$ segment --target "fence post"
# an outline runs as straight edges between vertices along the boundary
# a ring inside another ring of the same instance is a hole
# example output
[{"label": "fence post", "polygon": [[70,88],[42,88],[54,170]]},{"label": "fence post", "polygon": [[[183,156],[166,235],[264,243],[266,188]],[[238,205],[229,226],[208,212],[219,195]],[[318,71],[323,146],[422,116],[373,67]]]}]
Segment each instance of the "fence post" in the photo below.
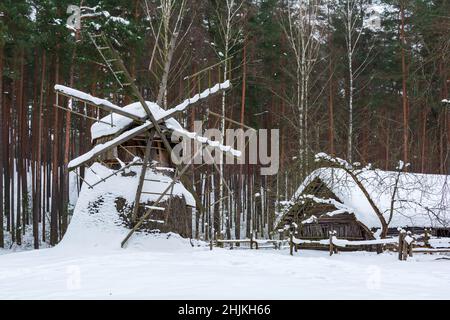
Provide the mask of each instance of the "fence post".
[{"label": "fence post", "polygon": [[399,235],[398,252],[398,257],[400,261],[403,261],[403,255],[404,241],[404,237],[405,239],[406,234],[405,230],[401,229],[399,231]]},{"label": "fence post", "polygon": [[[334,253],[337,254],[339,254],[339,247],[333,244]],[[334,230],[333,232],[333,236],[337,237],[337,231]]]},{"label": "fence post", "polygon": [[293,239],[293,233],[294,232],[290,231],[290,255],[293,256],[293,248],[294,244]]},{"label": "fence post", "polygon": [[214,231],[213,229],[210,229],[210,249],[212,252],[213,248],[213,245]]},{"label": "fence post", "polygon": [[329,234],[329,246],[330,256],[332,256],[334,252],[333,239],[333,232],[330,231]]},{"label": "fence post", "polygon": [[407,261],[408,253],[408,245],[406,241],[404,239],[403,244],[403,253],[402,251],[403,255],[402,258],[403,261]]},{"label": "fence post", "polygon": [[409,257],[413,257],[413,248],[414,240],[412,236],[412,232],[408,232],[408,236],[410,236],[412,238],[411,243],[408,243],[408,251]]},{"label": "fence post", "polygon": [[252,251],[253,247],[253,243],[254,233],[252,230],[251,235],[250,244],[250,248]]},{"label": "fence post", "polygon": [[427,229],[425,229],[424,241],[425,247],[430,248],[430,241],[429,243],[430,237],[429,230]]},{"label": "fence post", "polygon": [[253,241],[255,245],[255,249],[258,250],[259,250],[259,245],[257,241],[258,237],[258,235],[256,231],[253,238]]}]

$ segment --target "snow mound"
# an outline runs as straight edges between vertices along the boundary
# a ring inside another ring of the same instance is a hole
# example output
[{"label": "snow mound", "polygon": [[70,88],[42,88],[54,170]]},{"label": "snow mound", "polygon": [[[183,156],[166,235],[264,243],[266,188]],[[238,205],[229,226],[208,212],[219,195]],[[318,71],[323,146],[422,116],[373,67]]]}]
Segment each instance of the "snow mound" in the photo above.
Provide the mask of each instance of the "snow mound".
[{"label": "snow mound", "polygon": [[[134,202],[135,194],[139,180],[141,167],[137,166],[130,169],[136,173],[134,177],[115,176],[91,189],[88,185],[93,185],[112,173],[111,170],[95,162],[86,172],[85,183],[82,188],[75,208],[73,217],[66,234],[58,247],[71,250],[104,249],[121,249],[121,242],[130,231],[124,224],[116,207],[116,198],[123,198],[130,204]],[[173,234],[152,234],[136,233],[129,242],[128,248],[143,249],[149,248],[167,250],[190,247],[190,241]],[[172,182],[171,178],[155,170],[147,170],[146,179],[143,190],[161,194]],[[173,190],[173,196],[184,197],[188,206],[195,206],[195,201],[192,195],[184,187],[181,183],[175,183]],[[159,195],[153,194],[143,194],[140,202],[156,201]]]}]

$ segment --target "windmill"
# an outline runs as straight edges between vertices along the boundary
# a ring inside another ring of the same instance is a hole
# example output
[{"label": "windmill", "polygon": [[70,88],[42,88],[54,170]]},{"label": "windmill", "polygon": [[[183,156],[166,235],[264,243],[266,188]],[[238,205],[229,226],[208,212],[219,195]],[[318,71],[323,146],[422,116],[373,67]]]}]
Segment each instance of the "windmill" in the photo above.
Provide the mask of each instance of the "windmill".
[{"label": "windmill", "polygon": [[[189,162],[182,167],[178,158],[173,163],[176,170],[172,180],[160,181],[165,184],[165,189],[157,192],[150,190],[145,190],[145,184],[148,180],[147,173],[152,166],[152,148],[157,140],[161,157],[167,160],[168,156],[177,157],[173,152],[173,146],[167,135],[174,132],[179,135],[196,141],[201,147],[193,158],[197,156],[199,152],[214,150],[221,153],[228,153],[234,157],[239,157],[241,153],[231,147],[222,145],[216,141],[211,141],[195,133],[189,132],[180,126],[173,118],[191,106],[213,95],[228,89],[232,86],[229,81],[217,84],[170,109],[164,110],[155,104],[145,101],[138,88],[124,64],[119,54],[111,44],[104,33],[94,34],[88,33],[89,37],[102,58],[105,64],[121,88],[139,101],[124,108],[116,105],[107,100],[98,98],[75,89],[60,85],[55,85],[56,97],[56,107],[97,122],[93,126],[93,138],[96,146],[88,152],[73,160],[68,165],[69,171],[75,171],[81,167],[86,167],[91,170],[89,163],[116,158],[119,165],[115,164],[110,175],[100,178],[98,182],[88,186],[93,188],[120,174],[133,167],[140,166],[139,182],[136,189],[134,203],[131,216],[132,224],[131,230],[121,244],[123,248],[132,236],[145,222],[153,212],[166,210],[158,205],[170,197],[175,185],[180,181],[193,196],[198,210],[203,211],[202,206],[185,174],[191,166]],[[85,108],[90,107],[105,111],[110,115],[102,119],[98,119],[76,112],[70,108],[66,108],[59,105],[60,96],[84,104]],[[146,206],[145,212],[139,217],[138,215],[142,194],[153,193],[157,198],[151,206]],[[126,153],[128,158],[127,163],[119,158],[118,149]],[[101,140],[108,134],[108,141]],[[140,145],[130,146],[130,142]],[[165,157],[161,154],[165,151]]]}]

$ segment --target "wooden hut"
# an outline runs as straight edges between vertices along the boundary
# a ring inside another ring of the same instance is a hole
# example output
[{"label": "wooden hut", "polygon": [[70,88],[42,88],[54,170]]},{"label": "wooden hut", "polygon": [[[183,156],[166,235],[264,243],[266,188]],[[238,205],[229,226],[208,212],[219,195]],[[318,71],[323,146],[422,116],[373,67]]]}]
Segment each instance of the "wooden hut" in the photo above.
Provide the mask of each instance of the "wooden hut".
[{"label": "wooden hut", "polygon": [[[297,238],[308,239],[328,239],[330,231],[336,231],[338,238],[350,240],[369,240],[377,236],[381,230],[381,223],[366,197],[350,175],[341,169],[323,168],[315,171],[301,184],[294,196],[288,203],[276,219],[275,228],[280,230],[293,224],[297,225]],[[425,228],[431,228],[434,235],[439,236],[450,236],[450,176],[391,172],[376,170],[358,172],[358,178],[369,193],[371,198],[389,224],[389,235],[394,235],[398,233],[398,228],[405,228],[415,232],[423,232]]]}]

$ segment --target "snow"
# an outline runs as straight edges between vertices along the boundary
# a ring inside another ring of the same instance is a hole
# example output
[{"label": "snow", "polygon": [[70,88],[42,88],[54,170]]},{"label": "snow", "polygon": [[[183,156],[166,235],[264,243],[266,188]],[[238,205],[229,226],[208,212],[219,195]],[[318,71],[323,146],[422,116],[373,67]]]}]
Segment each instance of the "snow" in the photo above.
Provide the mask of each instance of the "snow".
[{"label": "snow", "polygon": [[[159,121],[165,119],[166,125],[170,124],[172,128],[182,129],[181,125],[173,118],[177,113],[185,111],[187,107],[202,100],[207,98],[211,95],[223,90],[228,89],[232,84],[228,81],[217,84],[213,87],[202,92],[189,99],[187,99],[182,103],[171,109],[165,110],[153,102],[146,102],[156,121]],[[112,120],[113,126],[106,124],[111,122],[111,116],[109,115],[103,118],[101,122],[95,123],[91,128],[91,134],[93,140],[106,136],[118,134],[130,126],[133,122],[133,120],[127,117],[113,113]],[[139,102],[137,102],[126,106],[121,109],[142,119],[147,119],[147,113]],[[73,89],[67,88],[67,91],[73,94],[81,95],[86,98],[82,92],[74,92]],[[88,95],[90,99],[95,102],[97,98]],[[121,108],[116,106],[114,107]]]},{"label": "snow", "polygon": [[[335,245],[340,247],[355,246],[377,245],[386,244],[398,244],[398,238],[379,239],[375,240],[354,241],[350,241],[343,239],[339,239],[334,236],[332,241]],[[415,240],[413,238],[409,237],[412,241],[407,244],[413,243],[411,242]]]},{"label": "snow", "polygon": [[217,141],[212,141],[205,137],[201,136],[194,132],[190,132],[180,127],[174,126],[175,125],[168,123],[167,128],[172,130],[177,134],[192,140],[195,140],[200,143],[208,145],[210,147],[218,149],[223,152],[225,153],[229,153],[234,156],[239,158],[242,154],[242,152],[238,150],[233,149],[231,146],[226,146],[221,144]]},{"label": "snow", "polygon": [[[401,173],[398,185],[398,191],[395,199],[393,219],[388,227],[394,228],[401,227],[418,227],[445,228],[450,226],[450,177],[443,175],[432,175],[409,173]],[[350,176],[342,169],[321,168],[315,171],[301,184],[291,201],[295,202],[304,197],[313,197],[303,194],[305,188],[316,178],[320,178],[341,201],[341,204],[332,199],[312,199],[318,202],[335,204],[338,210],[344,210],[355,214],[355,218],[370,228],[381,228],[381,224],[376,214],[362,192]],[[388,221],[390,213],[391,200],[398,173],[378,170],[365,170],[358,172],[359,179],[371,195],[372,199]],[[339,164],[351,168],[350,164],[344,162]],[[284,215],[280,214],[277,219],[277,225]],[[342,213],[341,211],[328,214],[330,215]]]},{"label": "snow", "polygon": [[316,216],[311,216],[310,218],[306,219],[300,223],[304,224],[309,224],[316,223],[318,219]]},{"label": "snow", "polygon": [[405,262],[397,261],[397,254],[343,253],[329,257],[327,252],[301,250],[292,257],[287,250],[236,250],[215,249],[211,251],[205,247],[191,248],[188,241],[172,236],[167,240],[165,235],[151,237],[145,245],[136,245],[125,250],[100,248],[92,249],[80,246],[69,248],[63,244],[53,249],[0,256],[0,299],[195,299],[268,299],[378,299],[450,299],[450,284],[449,261],[436,259],[440,256],[417,255]]},{"label": "snow", "polygon": [[[195,247],[191,246],[190,241],[173,234],[162,234],[148,235],[138,232],[131,239],[126,249],[120,248],[120,243],[129,230],[122,225],[113,202],[118,195],[130,202],[134,201],[134,194],[138,181],[140,167],[132,167],[137,173],[136,177],[114,177],[91,190],[84,184],[73,217],[63,241],[56,248],[0,255],[0,299],[234,299],[444,299],[450,299],[450,278],[448,260],[439,260],[439,255],[416,255],[406,261],[398,261],[397,254],[391,253],[380,254],[360,252],[342,253],[330,257],[328,252],[299,250],[292,258],[288,250],[248,250],[240,249],[228,250],[216,248],[211,252],[205,243],[194,242]],[[95,163],[90,170],[86,170],[86,180],[91,184],[110,174],[111,170]],[[164,182],[143,186],[146,190],[150,189],[157,192],[166,187],[170,178],[150,170],[147,178]],[[189,197],[188,202],[194,201],[182,185],[177,184],[173,193]],[[89,211],[89,203],[97,202],[98,212]],[[105,201],[99,202],[99,196]]]},{"label": "snow", "polygon": [[122,134],[116,138],[105,143],[96,145],[95,147],[88,152],[73,160],[68,164],[68,168],[71,170],[79,166],[84,163],[93,159],[96,155],[101,154],[105,150],[126,137],[130,136],[130,137],[139,132],[147,128],[150,129],[154,124],[147,122],[142,125],[132,129]]},{"label": "snow", "polygon": [[[135,172],[135,176],[124,177],[120,175],[114,176],[99,184],[92,189],[87,186],[98,183],[111,174],[112,170],[95,162],[90,168],[86,170],[85,183],[82,188],[67,232],[59,246],[70,248],[80,246],[85,249],[99,247],[111,249],[120,248],[120,244],[130,230],[123,225],[116,208],[115,202],[118,197],[125,199],[129,205],[134,202],[142,166],[134,166],[129,169]],[[154,169],[149,169],[146,173],[146,180],[143,187],[143,192],[151,192],[156,194],[142,194],[141,203],[156,201],[172,182],[171,178]],[[172,195],[184,198],[188,206],[194,207],[196,205],[194,197],[185,188],[179,181],[174,185]],[[138,243],[147,237],[143,234],[137,233],[130,241]],[[168,200],[170,193],[162,199],[163,203]],[[91,207],[96,207],[95,211]]]},{"label": "snow", "polygon": [[207,89],[201,93],[197,94],[191,98],[185,100],[185,101],[173,108],[168,110],[167,112],[169,115],[173,115],[176,113],[180,112],[185,111],[188,106],[196,103],[207,98],[211,95],[215,94],[221,90],[225,90],[230,88],[232,83],[228,80],[224,82],[216,84],[214,87]]},{"label": "snow", "polygon": [[[106,136],[115,135],[122,132],[135,122],[134,120],[128,117],[113,113],[113,116],[109,115],[100,120],[103,122],[98,122],[93,124],[91,128],[91,136],[93,140]],[[124,111],[138,117],[142,119],[147,119],[147,114],[140,102],[136,102],[121,108]],[[146,101],[147,105],[152,113],[156,121],[160,121],[160,120],[168,117],[168,112],[159,107],[156,103]],[[175,119],[171,118],[165,121],[175,127],[181,128],[180,124],[179,124]],[[111,123],[115,126],[108,125],[107,123]]]},{"label": "snow", "polygon": [[78,90],[61,85],[55,85],[54,89],[57,92],[83,100],[84,100],[92,104],[97,106],[100,105],[105,105],[110,108],[113,109],[123,109],[118,106],[112,103],[107,100],[95,97],[91,95]]},{"label": "snow", "polygon": [[109,19],[114,22],[119,23],[126,26],[130,25],[130,21],[127,20],[121,17],[110,16],[110,18]]}]

